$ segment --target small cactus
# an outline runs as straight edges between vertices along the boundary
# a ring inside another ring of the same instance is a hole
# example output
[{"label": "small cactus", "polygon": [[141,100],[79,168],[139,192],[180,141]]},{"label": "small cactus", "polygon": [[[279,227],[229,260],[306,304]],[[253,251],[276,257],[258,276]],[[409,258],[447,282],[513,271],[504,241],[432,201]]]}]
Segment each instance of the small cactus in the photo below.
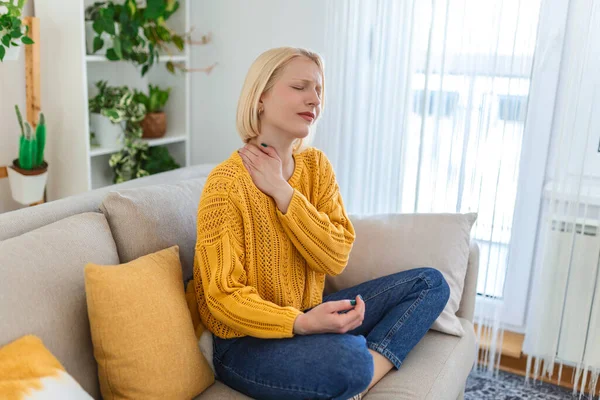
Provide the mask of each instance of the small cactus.
[{"label": "small cactus", "polygon": [[45,119],[43,113],[40,113],[39,122],[34,134],[34,132],[28,120],[24,124],[18,106],[15,107],[21,130],[20,142],[19,145],[19,167],[26,170],[30,170],[38,167],[42,165],[44,161],[44,151],[46,139],[46,134]]}]

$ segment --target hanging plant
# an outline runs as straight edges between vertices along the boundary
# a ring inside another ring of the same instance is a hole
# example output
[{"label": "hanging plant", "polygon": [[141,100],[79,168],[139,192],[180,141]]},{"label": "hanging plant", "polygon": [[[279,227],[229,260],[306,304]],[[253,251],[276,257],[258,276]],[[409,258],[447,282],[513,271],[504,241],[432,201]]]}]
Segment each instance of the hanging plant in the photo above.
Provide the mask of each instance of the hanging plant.
[{"label": "hanging plant", "polygon": [[[141,75],[144,76],[159,60],[161,53],[171,54],[173,46],[180,51],[184,50],[186,40],[189,40],[189,34],[178,34],[168,27],[166,22],[179,8],[179,0],[146,0],[146,7],[139,7],[134,0],[127,0],[122,4],[116,4],[111,1],[105,2],[97,2],[86,9],[86,18],[93,21],[93,29],[96,34],[93,44],[93,53],[103,48],[104,44],[103,34],[107,34],[112,39],[112,46],[106,50],[106,57],[112,61],[126,60],[141,68]],[[166,69],[175,74],[176,69],[187,71],[184,65],[170,61],[166,63]]]},{"label": "hanging plant", "polygon": [[21,19],[21,14],[26,1],[27,0],[17,0],[16,5],[14,0],[0,0],[0,62],[3,62],[8,51],[19,47],[19,41],[25,45],[29,45],[35,42],[27,35],[29,31],[29,27],[23,27]]}]

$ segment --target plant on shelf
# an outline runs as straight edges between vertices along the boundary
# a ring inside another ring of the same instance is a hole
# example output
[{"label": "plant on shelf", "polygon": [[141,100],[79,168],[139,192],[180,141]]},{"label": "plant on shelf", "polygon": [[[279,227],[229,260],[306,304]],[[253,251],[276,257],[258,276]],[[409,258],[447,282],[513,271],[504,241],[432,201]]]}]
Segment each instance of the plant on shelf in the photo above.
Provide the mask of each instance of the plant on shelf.
[{"label": "plant on shelf", "polygon": [[0,62],[7,60],[17,60],[20,48],[18,41],[26,45],[35,43],[28,35],[29,27],[22,25],[21,16],[22,10],[27,0],[0,0]]},{"label": "plant on shelf", "polygon": [[[99,81],[95,83],[99,93],[89,101],[89,110],[94,114],[102,116],[113,124],[124,124],[122,139],[122,148],[110,156],[109,165],[113,170],[114,174],[113,183],[119,183],[180,167],[169,154],[167,149],[151,148],[146,141],[142,140],[142,132],[141,121],[146,117],[146,106],[137,100],[133,89],[126,86],[109,86],[107,81]],[[96,128],[96,135],[100,141],[103,136],[102,128]]]},{"label": "plant on shelf", "polygon": [[164,109],[169,97],[172,88],[167,88],[163,90],[156,86],[150,84],[148,87],[148,94],[135,90],[135,100],[140,103],[144,104],[147,112],[146,117],[141,121],[141,125],[143,132],[143,138],[159,138],[165,135],[167,128],[167,118]]},{"label": "plant on shelf", "polygon": [[95,83],[98,92],[94,97],[89,99],[90,125],[100,146],[106,148],[112,148],[116,146],[120,137],[137,137],[141,138],[141,128],[139,122],[143,120],[146,114],[146,110],[145,105],[134,100],[135,91],[126,86],[109,86],[107,81],[102,80]]},{"label": "plant on shelf", "polygon": [[[146,0],[145,7],[139,7],[135,0],[125,0],[124,4],[116,4],[111,1],[97,2],[86,8],[86,16],[92,23],[93,30],[96,34],[93,40],[93,54],[105,46],[105,39],[108,35],[111,41],[110,47],[106,49],[106,56],[110,61],[128,60],[141,67],[141,75],[144,76],[159,59],[161,53],[172,54],[173,46],[180,51],[184,50],[186,40],[189,40],[189,34],[178,34],[168,27],[166,22],[179,8],[179,0]],[[166,63],[166,67],[172,74],[177,69],[187,71],[183,63],[177,63],[170,61]]]},{"label": "plant on shelf", "polygon": [[48,164],[44,159],[44,155],[46,140],[46,131],[45,118],[42,112],[39,115],[39,121],[35,130],[28,121],[24,122],[20,111],[16,104],[15,109],[21,133],[19,144],[19,155],[17,159],[13,160],[13,165],[7,169],[12,195],[15,201],[27,205],[39,201],[43,198],[44,191],[47,179]]},{"label": "plant on shelf", "polygon": [[167,147],[162,146],[149,147],[148,157],[145,160],[143,164],[143,169],[151,175],[158,173],[180,168],[180,166],[173,158],[169,153]]}]

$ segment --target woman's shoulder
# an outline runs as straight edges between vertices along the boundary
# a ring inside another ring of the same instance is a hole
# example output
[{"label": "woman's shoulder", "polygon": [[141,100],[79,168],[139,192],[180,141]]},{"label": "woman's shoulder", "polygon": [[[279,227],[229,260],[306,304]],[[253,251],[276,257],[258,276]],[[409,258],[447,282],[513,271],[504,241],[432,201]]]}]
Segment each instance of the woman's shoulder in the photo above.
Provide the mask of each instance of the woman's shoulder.
[{"label": "woman's shoulder", "polygon": [[245,168],[242,163],[235,159],[234,152],[230,156],[230,157],[215,166],[210,172],[207,177],[205,185],[205,191],[208,190],[212,191],[216,190],[224,193],[228,192],[237,185],[243,174],[243,168]]},{"label": "woman's shoulder", "polygon": [[299,153],[303,155],[303,161],[305,165],[315,173],[320,173],[327,169],[331,168],[331,163],[328,158],[326,154],[321,150],[315,147],[311,146]]}]

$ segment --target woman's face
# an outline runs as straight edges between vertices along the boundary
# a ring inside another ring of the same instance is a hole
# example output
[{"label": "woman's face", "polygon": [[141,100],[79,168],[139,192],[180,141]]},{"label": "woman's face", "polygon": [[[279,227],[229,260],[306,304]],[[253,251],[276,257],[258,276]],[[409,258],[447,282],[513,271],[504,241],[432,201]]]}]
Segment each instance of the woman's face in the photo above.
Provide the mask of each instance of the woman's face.
[{"label": "woman's face", "polygon": [[[290,61],[284,69],[282,74],[269,92],[264,93],[261,97],[264,112],[260,114],[261,126],[261,131],[272,130],[289,133],[291,140],[306,137],[309,133],[310,126],[318,119],[321,109],[322,76],[319,68],[315,62],[306,57],[296,57]],[[313,113],[314,118],[304,117],[298,113]]]}]

